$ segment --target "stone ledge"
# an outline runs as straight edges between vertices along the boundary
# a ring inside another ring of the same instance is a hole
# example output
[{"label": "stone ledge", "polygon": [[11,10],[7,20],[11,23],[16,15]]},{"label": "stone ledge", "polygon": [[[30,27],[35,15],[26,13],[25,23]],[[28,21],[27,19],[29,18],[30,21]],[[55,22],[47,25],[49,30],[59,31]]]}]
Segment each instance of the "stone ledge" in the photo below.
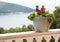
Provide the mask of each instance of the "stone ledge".
[{"label": "stone ledge", "polygon": [[[15,35],[13,32],[13,35],[8,35],[7,33],[6,36],[1,36],[2,35],[6,35],[4,34],[2,34],[0,35],[0,40],[12,39],[17,38],[23,38],[27,37],[25,38],[29,37],[33,37],[46,35],[51,35],[60,34],[60,31],[52,31],[39,33],[34,31],[30,31],[32,32],[25,32],[26,34],[16,33]],[[24,33],[24,32],[23,32],[23,33]]]}]

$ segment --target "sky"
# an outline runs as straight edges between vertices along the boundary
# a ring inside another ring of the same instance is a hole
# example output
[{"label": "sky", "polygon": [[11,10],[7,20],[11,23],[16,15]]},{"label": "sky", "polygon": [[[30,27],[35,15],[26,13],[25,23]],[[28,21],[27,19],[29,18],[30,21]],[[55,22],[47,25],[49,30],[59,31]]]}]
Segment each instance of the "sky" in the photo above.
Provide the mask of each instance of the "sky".
[{"label": "sky", "polygon": [[13,3],[25,6],[35,9],[35,6],[38,5],[40,6],[40,9],[42,5],[45,5],[46,10],[49,10],[50,12],[54,11],[55,7],[55,6],[59,6],[60,4],[60,0],[0,0],[1,1],[12,3]]},{"label": "sky", "polygon": [[[39,5],[40,9],[42,5],[44,5],[47,11],[48,10],[50,11],[48,12],[53,12],[55,10],[55,6],[60,6],[60,0],[0,0],[1,1],[8,2],[9,3],[13,3],[21,5],[35,9],[35,6],[38,5]],[[23,14],[25,15],[12,15],[6,16],[8,15],[4,16],[0,16],[0,26],[4,27],[4,28],[17,27],[21,26],[25,24],[28,25],[28,24],[32,24],[32,22],[31,21],[27,19],[27,15]],[[2,5],[3,5],[3,4],[2,3]],[[0,5],[0,7],[1,7],[1,6]]]}]

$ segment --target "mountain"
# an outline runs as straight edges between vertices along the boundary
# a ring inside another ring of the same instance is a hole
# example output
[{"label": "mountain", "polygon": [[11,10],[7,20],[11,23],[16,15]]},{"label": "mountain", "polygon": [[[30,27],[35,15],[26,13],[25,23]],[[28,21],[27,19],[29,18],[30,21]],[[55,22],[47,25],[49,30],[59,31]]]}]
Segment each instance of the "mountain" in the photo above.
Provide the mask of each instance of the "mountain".
[{"label": "mountain", "polygon": [[0,13],[12,12],[31,12],[36,11],[34,9],[27,7],[21,5],[9,3],[0,1]]}]

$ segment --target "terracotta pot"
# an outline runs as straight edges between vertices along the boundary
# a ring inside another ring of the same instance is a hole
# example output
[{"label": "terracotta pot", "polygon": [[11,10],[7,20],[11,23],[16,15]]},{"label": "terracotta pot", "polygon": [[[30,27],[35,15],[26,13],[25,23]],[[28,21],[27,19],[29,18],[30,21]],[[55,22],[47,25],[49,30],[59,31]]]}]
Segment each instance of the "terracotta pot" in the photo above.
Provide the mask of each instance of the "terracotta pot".
[{"label": "terracotta pot", "polygon": [[34,26],[36,32],[47,32],[51,24],[51,23],[48,22],[48,17],[44,17],[40,16],[39,17],[35,17],[33,22]]}]

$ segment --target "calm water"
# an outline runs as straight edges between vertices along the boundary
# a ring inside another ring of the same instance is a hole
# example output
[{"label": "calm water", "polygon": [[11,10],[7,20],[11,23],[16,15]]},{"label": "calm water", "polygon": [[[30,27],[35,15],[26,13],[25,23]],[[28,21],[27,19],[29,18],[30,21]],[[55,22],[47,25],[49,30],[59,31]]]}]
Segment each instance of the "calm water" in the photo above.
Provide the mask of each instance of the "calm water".
[{"label": "calm water", "polygon": [[0,27],[4,27],[4,29],[9,29],[11,27],[20,27],[25,24],[25,25],[32,24],[32,21],[28,20],[27,17],[29,14],[30,13],[0,13]]}]

